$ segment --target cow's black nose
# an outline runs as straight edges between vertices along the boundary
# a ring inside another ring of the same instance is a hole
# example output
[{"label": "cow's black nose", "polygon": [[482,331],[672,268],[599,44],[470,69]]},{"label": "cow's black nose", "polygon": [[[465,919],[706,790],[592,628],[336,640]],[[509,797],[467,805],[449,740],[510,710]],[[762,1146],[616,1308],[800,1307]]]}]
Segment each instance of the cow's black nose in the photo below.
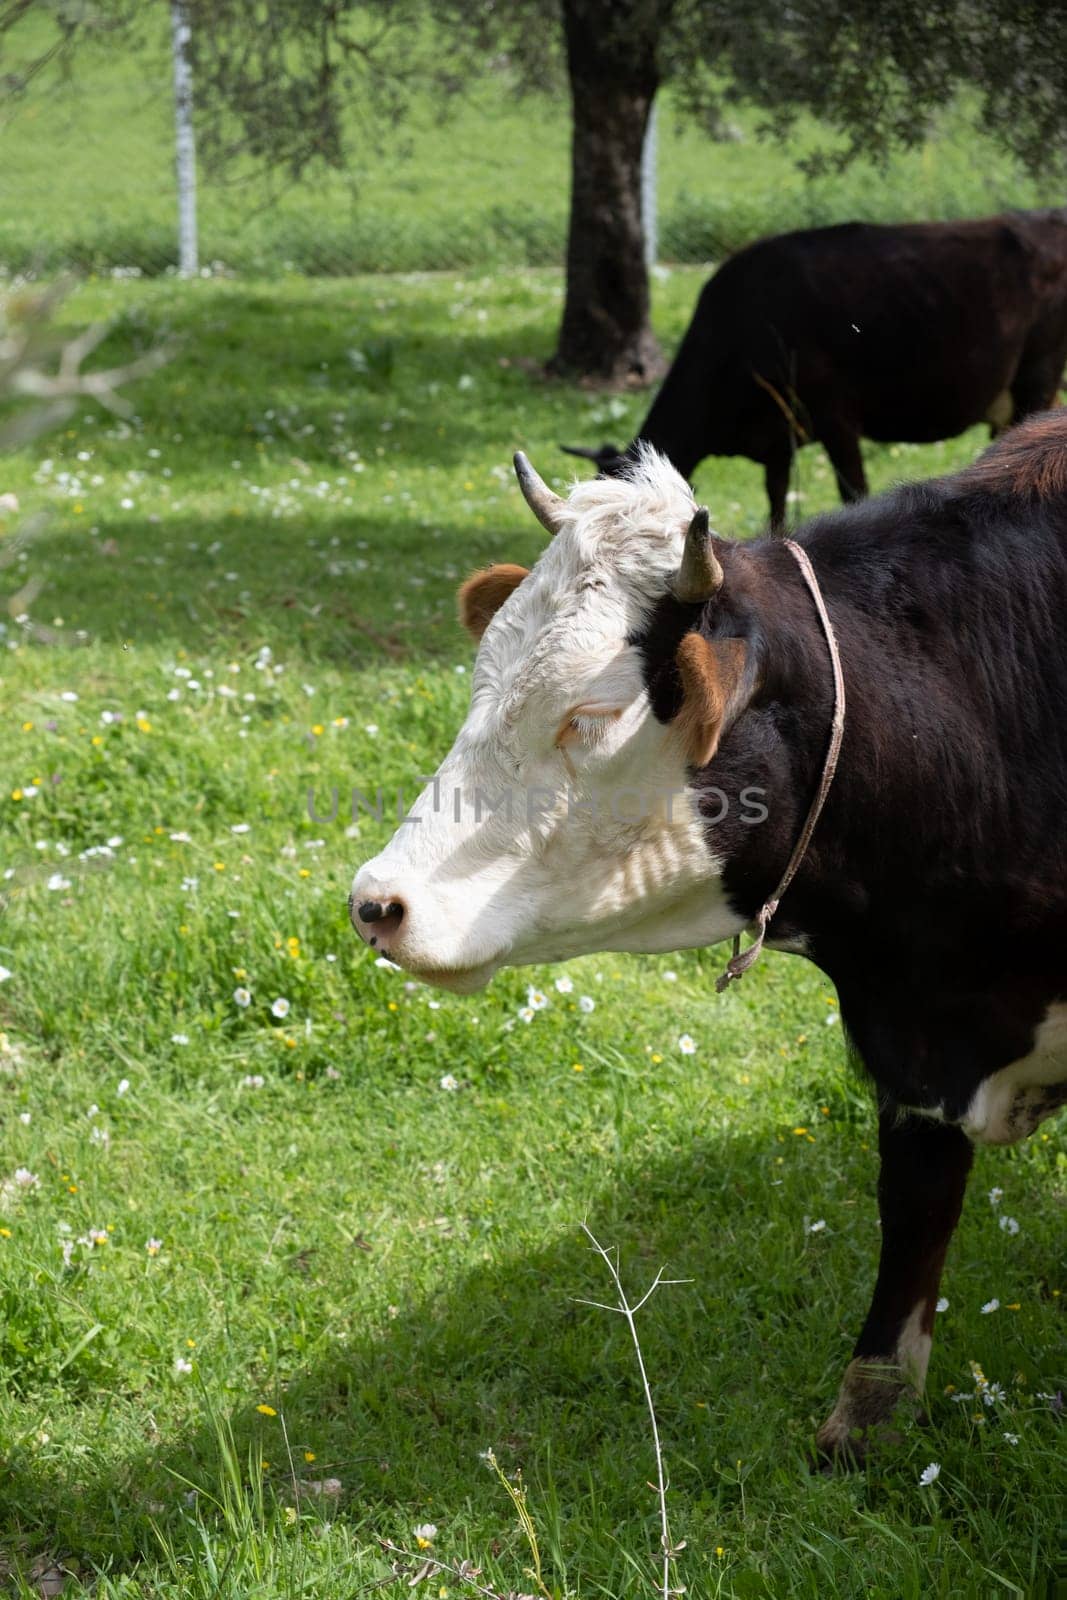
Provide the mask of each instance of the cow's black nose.
[{"label": "cow's black nose", "polygon": [[368,899],[357,904],[353,895],[349,901],[350,917],[357,931],[367,943],[376,948],[386,948],[398,933],[406,913],[406,907],[403,901],[394,898],[385,902]]}]

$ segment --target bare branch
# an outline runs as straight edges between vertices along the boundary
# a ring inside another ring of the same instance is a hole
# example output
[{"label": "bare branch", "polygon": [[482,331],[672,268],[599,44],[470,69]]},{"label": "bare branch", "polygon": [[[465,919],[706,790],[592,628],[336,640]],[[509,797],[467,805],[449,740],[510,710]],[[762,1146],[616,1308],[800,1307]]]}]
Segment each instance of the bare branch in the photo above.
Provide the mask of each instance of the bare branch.
[{"label": "bare branch", "polygon": [[[121,386],[158,369],[169,357],[168,351],[160,346],[120,366],[85,372],[82,365],[106,337],[107,325],[93,325],[66,341],[53,331],[52,318],[67,285],[58,283],[31,297],[0,299],[0,399],[27,398],[42,403],[12,414],[0,422],[0,451],[21,447],[68,417],[80,399],[91,398],[117,415],[129,415],[133,408],[118,392]],[[43,588],[43,579],[38,574],[25,574],[16,592],[0,600],[0,604],[23,630],[24,636],[42,643],[56,644],[59,636],[30,618],[28,610]],[[0,549],[0,571],[23,556],[27,545],[46,523],[44,515],[22,519]],[[0,9],[0,32],[6,14]]]},{"label": "bare branch", "polygon": [[635,1315],[657,1289],[665,1284],[693,1280],[665,1280],[661,1267],[652,1284],[636,1305],[631,1305],[625,1292],[618,1269],[618,1249],[614,1246],[615,1260],[610,1251],[600,1244],[584,1221],[580,1227],[605,1264],[618,1294],[618,1306],[602,1308],[620,1311],[626,1318],[633,1342],[651,1427],[657,1471],[657,1483],[653,1486],[657,1493],[660,1511],[662,1559],[663,1564],[660,1591],[663,1600],[681,1592],[671,1587],[671,1564],[680,1550],[684,1548],[684,1542],[674,1546],[670,1537],[666,1500],[668,1484],[661,1446],[658,1424],[651,1391],[635,1321]]}]

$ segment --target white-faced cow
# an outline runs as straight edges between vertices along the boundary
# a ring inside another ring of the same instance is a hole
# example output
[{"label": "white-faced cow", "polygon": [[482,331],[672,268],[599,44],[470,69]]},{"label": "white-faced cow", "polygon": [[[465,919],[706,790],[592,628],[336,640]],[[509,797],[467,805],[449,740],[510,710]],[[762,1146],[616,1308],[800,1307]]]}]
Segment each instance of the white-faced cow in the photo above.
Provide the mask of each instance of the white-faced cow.
[{"label": "white-faced cow", "polygon": [[597,462],[603,474],[623,472],[642,441],[656,447],[687,478],[707,455],[743,455],[764,465],[773,528],[782,527],[795,448],[818,440],[827,451],[845,502],[868,493],[859,440],[930,442],[954,436],[977,423],[988,422],[994,431],[1055,404],[1067,357],[1067,207],[970,221],[889,226],[852,223],[776,236],[756,242],[726,261],[706,285],[671,368],[633,443],[626,449],[570,450]]},{"label": "white-faced cow", "polygon": [[[907,487],[810,522],[796,539],[735,544],[714,536],[681,476],[656,452],[644,450],[623,478],[580,482],[564,501],[516,457],[526,499],[554,537],[532,570],[506,564],[475,575],[460,590],[461,617],[480,641],[468,717],[436,777],[384,850],[356,873],[349,908],[359,934],[414,975],[456,991],[477,990],[500,968],[600,951],[663,952],[735,938],[772,904],[768,944],[809,956],[835,983],[850,1040],[874,1083],[879,1103],[881,1258],[872,1306],[819,1444],[829,1456],[858,1454],[906,1386],[923,1384],[945,1251],[958,1220],[974,1144],[1016,1142],[1067,1101],[1067,410],[1030,419],[957,476]],[[779,884],[820,794],[826,798],[795,877],[773,910]],[[843,696],[846,709],[837,773],[825,794],[828,741]],[[834,639],[844,683],[834,684]]]}]

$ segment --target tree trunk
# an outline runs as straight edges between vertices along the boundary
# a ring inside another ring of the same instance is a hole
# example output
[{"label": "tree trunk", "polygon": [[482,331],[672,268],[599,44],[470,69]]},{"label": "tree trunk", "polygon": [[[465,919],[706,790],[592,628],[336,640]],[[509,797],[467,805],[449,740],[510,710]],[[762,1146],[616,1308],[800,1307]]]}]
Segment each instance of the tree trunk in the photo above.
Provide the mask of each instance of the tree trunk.
[{"label": "tree trunk", "polygon": [[557,351],[548,367],[560,375],[588,377],[609,383],[648,382],[662,370],[662,359],[649,322],[649,291],[641,217],[641,158],[645,132],[658,81],[656,46],[671,0],[561,0],[573,110],[571,205],[566,266],[566,298]]}]

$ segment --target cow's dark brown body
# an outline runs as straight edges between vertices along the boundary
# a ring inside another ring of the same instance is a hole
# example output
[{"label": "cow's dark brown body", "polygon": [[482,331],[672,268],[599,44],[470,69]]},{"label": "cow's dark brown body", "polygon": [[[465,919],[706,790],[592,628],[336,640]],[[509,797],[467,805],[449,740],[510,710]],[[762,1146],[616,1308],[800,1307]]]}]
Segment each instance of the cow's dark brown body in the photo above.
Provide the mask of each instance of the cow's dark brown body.
[{"label": "cow's dark brown body", "polygon": [[726,261],[704,288],[676,358],[634,442],[622,453],[608,445],[587,454],[610,474],[629,461],[639,440],[655,445],[687,478],[708,455],[745,455],[764,465],[773,526],[783,525],[792,458],[798,445],[818,440],[828,451],[844,501],[868,492],[859,439],[924,442],[953,436],[982,421],[998,429],[1055,403],[1067,358],[1067,212],[1066,208],[958,222],[889,226],[855,223],[793,233],[758,241]]},{"label": "cow's dark brown body", "polygon": [[[834,981],[853,1048],[877,1087],[880,1110],[882,1248],[878,1287],[836,1410],[821,1438],[830,1453],[862,1449],[856,1435],[884,1418],[904,1384],[903,1355],[928,1349],[943,1257],[958,1218],[971,1157],[970,1126],[984,1086],[1033,1057],[1051,1017],[1059,1028],[1032,1099],[1009,1096],[993,1143],[1020,1137],[1067,1100],[1067,433],[1067,409],[1031,418],[957,476],[901,489],[810,523],[796,535],[812,562],[840,645],[849,706],[839,767],[807,856],[771,925],[769,937],[808,954]],[[742,641],[755,687],[751,699],[693,784],[719,816],[722,798],[760,785],[769,816],[759,827],[744,826],[737,804],[708,834],[724,861],[723,885],[739,913],[751,921],[778,881],[819,780],[833,708],[833,685],[821,626],[790,554],[774,539],[748,545],[716,545],[725,575],[721,593],[701,611],[666,597],[640,641],[654,711],[665,722],[678,715],[680,689],[675,663],[679,642],[693,627],[711,641]]]}]

